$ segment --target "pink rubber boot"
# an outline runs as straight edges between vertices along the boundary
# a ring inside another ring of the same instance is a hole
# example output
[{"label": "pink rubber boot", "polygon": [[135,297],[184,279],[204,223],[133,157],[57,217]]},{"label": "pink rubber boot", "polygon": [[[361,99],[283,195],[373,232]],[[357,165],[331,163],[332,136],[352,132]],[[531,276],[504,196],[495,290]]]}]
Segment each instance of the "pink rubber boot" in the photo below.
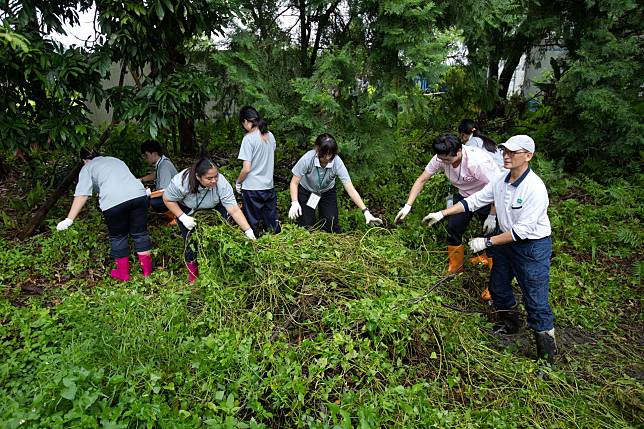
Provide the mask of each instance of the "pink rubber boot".
[{"label": "pink rubber boot", "polygon": [[190,262],[186,264],[188,271],[188,279],[191,284],[195,281],[198,276],[198,264],[196,260]]},{"label": "pink rubber boot", "polygon": [[111,277],[123,281],[127,281],[130,279],[129,266],[129,258],[127,257],[115,258],[116,265],[116,269],[111,269]]},{"label": "pink rubber boot", "polygon": [[150,276],[152,272],[153,268],[152,267],[152,258],[150,254],[138,254],[138,258],[143,274],[144,277]]}]

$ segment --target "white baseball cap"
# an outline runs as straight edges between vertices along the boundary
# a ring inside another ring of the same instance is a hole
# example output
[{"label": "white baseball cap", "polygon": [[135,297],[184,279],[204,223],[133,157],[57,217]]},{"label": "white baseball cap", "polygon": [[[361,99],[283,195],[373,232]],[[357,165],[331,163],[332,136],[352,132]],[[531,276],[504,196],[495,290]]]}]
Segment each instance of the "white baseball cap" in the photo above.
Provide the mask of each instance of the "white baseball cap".
[{"label": "white baseball cap", "polygon": [[510,151],[517,151],[523,149],[534,154],[535,150],[535,145],[534,141],[530,136],[526,135],[515,135],[510,138],[504,143],[500,146]]}]

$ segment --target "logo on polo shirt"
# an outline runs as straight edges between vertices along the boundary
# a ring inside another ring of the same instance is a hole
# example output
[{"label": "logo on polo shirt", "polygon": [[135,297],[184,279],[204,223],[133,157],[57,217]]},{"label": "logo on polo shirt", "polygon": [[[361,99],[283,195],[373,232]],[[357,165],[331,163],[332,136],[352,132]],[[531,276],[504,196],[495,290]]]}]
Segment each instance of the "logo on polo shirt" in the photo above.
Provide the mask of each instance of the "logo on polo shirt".
[{"label": "logo on polo shirt", "polygon": [[517,204],[521,204],[523,202],[522,198],[517,198]]}]

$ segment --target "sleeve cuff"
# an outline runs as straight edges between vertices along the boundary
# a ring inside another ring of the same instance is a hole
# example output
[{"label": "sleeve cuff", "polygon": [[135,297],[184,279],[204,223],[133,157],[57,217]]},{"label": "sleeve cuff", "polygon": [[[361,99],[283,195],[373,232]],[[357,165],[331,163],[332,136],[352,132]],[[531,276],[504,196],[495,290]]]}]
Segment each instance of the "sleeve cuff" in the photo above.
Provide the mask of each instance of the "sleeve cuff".
[{"label": "sleeve cuff", "polygon": [[519,241],[523,239],[519,236],[517,234],[514,230],[513,228],[511,231],[512,232],[512,236],[514,241]]}]

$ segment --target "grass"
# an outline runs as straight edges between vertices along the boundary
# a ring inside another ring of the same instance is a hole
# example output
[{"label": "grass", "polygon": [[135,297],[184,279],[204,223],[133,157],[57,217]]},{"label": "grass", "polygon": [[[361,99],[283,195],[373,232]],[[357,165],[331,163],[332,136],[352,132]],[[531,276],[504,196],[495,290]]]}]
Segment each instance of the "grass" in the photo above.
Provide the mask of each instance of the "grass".
[{"label": "grass", "polygon": [[[441,279],[446,263],[443,226],[428,230],[418,225],[422,213],[413,212],[403,227],[366,229],[355,212],[341,212],[347,234],[310,233],[288,224],[281,234],[249,242],[238,229],[203,216],[195,238],[199,242],[200,278],[194,286],[188,286],[177,231],[153,224],[155,271],[149,279],[137,274],[125,285],[108,278],[108,246],[99,213],[91,208],[66,233],[44,233],[23,244],[4,239],[0,267],[3,295],[0,304],[0,427],[102,427],[106,428],[149,427],[340,427],[471,427],[484,428],[561,427],[641,427],[644,423],[641,295],[641,189],[619,181],[605,187],[587,179],[558,180],[550,214],[554,240],[551,293],[561,351],[554,366],[534,361],[530,333],[499,339],[488,334],[494,314],[477,298],[489,274],[473,268],[426,295],[425,291]],[[424,205],[439,205],[440,194],[428,193]]]}]

